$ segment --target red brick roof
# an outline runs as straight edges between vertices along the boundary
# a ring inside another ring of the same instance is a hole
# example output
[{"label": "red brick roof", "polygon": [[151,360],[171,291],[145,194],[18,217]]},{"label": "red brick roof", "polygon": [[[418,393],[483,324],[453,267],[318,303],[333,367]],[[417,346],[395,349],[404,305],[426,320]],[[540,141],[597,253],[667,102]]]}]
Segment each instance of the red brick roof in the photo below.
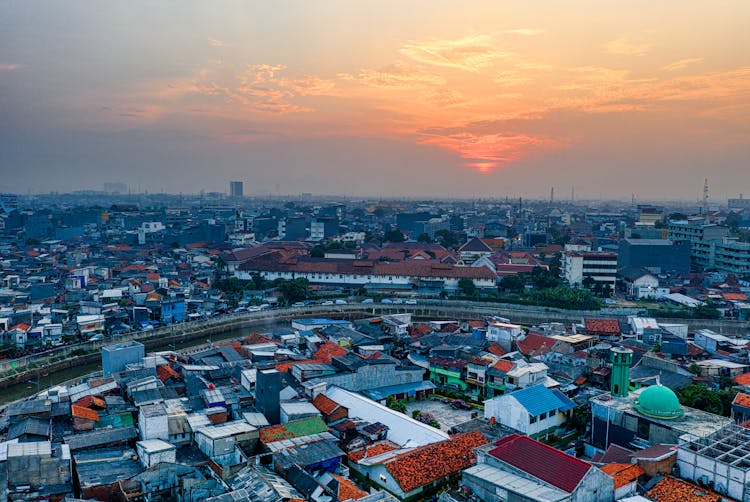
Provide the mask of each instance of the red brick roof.
[{"label": "red brick roof", "polygon": [[384,464],[404,492],[409,492],[467,468],[474,464],[476,460],[472,450],[488,442],[487,438],[478,430],[456,435],[447,440],[427,445],[397,456]]},{"label": "red brick roof", "polygon": [[331,475],[339,482],[338,495],[338,502],[346,502],[352,500],[358,500],[368,496],[368,493],[358,487],[350,480],[339,475],[333,474]]},{"label": "red brick roof", "polygon": [[689,482],[677,479],[669,476],[665,476],[650,490],[644,496],[658,502],[730,502],[735,500],[725,496],[723,496],[694,484]]},{"label": "red brick roof", "polygon": [[157,376],[162,382],[166,382],[170,378],[180,379],[181,375],[175,370],[168,365],[161,365],[156,368]]},{"label": "red brick roof", "polygon": [[749,408],[750,408],[750,395],[747,394],[742,392],[739,392],[735,397],[732,403],[733,404],[744,407]]},{"label": "red brick roof", "polygon": [[93,421],[98,421],[99,417],[98,413],[94,410],[81,406],[75,405],[71,405],[71,413],[73,417],[87,419]]},{"label": "red brick roof", "polygon": [[348,351],[347,349],[339,345],[329,341],[319,347],[314,356],[315,359],[321,361],[325,363],[330,363],[333,357],[337,357],[345,355]]},{"label": "red brick roof", "polygon": [[487,351],[494,355],[499,356],[506,354],[506,351],[498,343],[494,342],[488,346]]},{"label": "red brick roof", "polygon": [[515,363],[512,362],[507,360],[500,360],[492,367],[494,368],[505,373],[509,372],[510,371],[515,367]]},{"label": "red brick roof", "polygon": [[495,442],[496,447],[488,453],[494,457],[568,493],[572,493],[591,468],[590,464],[531,438],[517,434],[512,434]]},{"label": "red brick roof", "polygon": [[330,415],[342,406],[337,403],[325,395],[321,393],[311,402],[319,411],[325,415]]},{"label": "red brick roof", "polygon": [[353,462],[358,462],[364,458],[374,457],[400,448],[397,444],[387,440],[383,440],[374,443],[358,450],[353,451],[348,454],[348,459]]},{"label": "red brick roof", "polygon": [[750,385],[750,372],[746,373],[744,373],[736,376],[735,375],[734,380],[737,385],[747,386]]},{"label": "red brick roof", "polygon": [[584,321],[586,331],[590,334],[600,334],[598,333],[617,335],[621,333],[619,322],[615,319],[598,319],[586,318]]},{"label": "red brick roof", "polygon": [[530,333],[521,341],[517,342],[518,350],[525,355],[537,355],[549,352],[556,342],[556,340],[534,333]]},{"label": "red brick roof", "polygon": [[611,463],[600,467],[602,471],[614,479],[614,487],[617,489],[634,481],[646,472],[641,467],[636,464],[620,463]]}]

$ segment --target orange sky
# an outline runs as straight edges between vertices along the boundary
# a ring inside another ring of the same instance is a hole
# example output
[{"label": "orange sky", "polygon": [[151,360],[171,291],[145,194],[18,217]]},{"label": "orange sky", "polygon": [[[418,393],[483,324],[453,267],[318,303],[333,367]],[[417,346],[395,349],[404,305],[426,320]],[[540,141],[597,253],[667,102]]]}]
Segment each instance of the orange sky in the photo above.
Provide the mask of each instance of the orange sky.
[{"label": "orange sky", "polygon": [[[405,170],[442,177],[430,190],[449,193],[460,179],[467,182],[457,193],[468,194],[503,178],[516,193],[546,193],[551,185],[582,186],[584,190],[621,196],[640,187],[633,177],[664,170],[656,179],[665,195],[692,197],[707,176],[728,196],[748,185],[747,153],[750,139],[750,1],[719,2],[676,1],[654,2],[441,2],[282,1],[278,2],[185,2],[175,6],[137,2],[116,6],[83,1],[48,9],[34,2],[2,6],[4,36],[0,35],[0,82],[8,119],[3,122],[37,132],[66,131],[119,134],[135,131],[152,136],[175,134],[199,137],[220,170],[225,149],[247,152],[250,160],[256,148],[295,148],[293,142],[352,138],[398,143],[411,158]],[[295,179],[292,173],[278,179],[251,169],[245,175],[265,187]],[[37,158],[14,152],[13,163],[39,163]],[[455,169],[432,169],[436,154]],[[309,169],[332,160],[310,158]],[[330,192],[338,191],[338,179],[329,180]],[[189,189],[166,181],[168,190]],[[75,152],[69,162],[81,162],[82,153]],[[677,174],[683,183],[664,185]],[[228,169],[227,178],[243,173]],[[48,149],[46,136],[38,147]]]}]

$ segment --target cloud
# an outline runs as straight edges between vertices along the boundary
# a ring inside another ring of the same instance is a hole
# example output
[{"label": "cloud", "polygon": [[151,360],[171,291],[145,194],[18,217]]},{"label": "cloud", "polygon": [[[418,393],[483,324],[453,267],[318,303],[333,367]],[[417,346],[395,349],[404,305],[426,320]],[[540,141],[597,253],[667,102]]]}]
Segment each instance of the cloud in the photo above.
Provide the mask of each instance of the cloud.
[{"label": "cloud", "polygon": [[545,33],[545,30],[541,29],[527,28],[519,28],[517,29],[509,29],[504,31],[504,33],[509,34],[525,36],[536,36]]},{"label": "cloud", "polygon": [[670,72],[679,70],[683,69],[689,65],[698,63],[703,62],[703,58],[688,58],[686,59],[679,60],[661,67],[661,70]]},{"label": "cloud", "polygon": [[561,142],[547,138],[515,133],[476,133],[468,131],[461,132],[448,130],[443,133],[434,130],[424,132],[419,142],[425,144],[432,144],[453,151],[466,160],[465,165],[472,168],[481,173],[487,173],[496,168],[500,167],[538,150],[562,146]]},{"label": "cloud", "polygon": [[622,55],[637,56],[644,55],[651,51],[652,46],[648,43],[633,41],[628,35],[624,35],[607,43],[605,46],[606,51],[611,54],[618,55]]},{"label": "cloud", "polygon": [[467,71],[476,72],[485,67],[489,66],[495,59],[508,56],[508,54],[501,51],[494,46],[492,38],[485,34],[460,39],[448,40],[435,40],[419,42],[411,41],[403,45],[398,52],[420,63],[436,66],[459,69]]},{"label": "cloud", "polygon": [[21,65],[17,64],[6,64],[0,63],[0,71],[12,71],[21,68]]},{"label": "cloud", "polygon": [[344,74],[340,74],[339,77],[345,80],[354,80],[369,86],[389,88],[409,88],[424,85],[433,85],[437,86],[445,84],[445,79],[438,75],[402,63],[398,63],[377,69],[364,68],[356,75]]}]

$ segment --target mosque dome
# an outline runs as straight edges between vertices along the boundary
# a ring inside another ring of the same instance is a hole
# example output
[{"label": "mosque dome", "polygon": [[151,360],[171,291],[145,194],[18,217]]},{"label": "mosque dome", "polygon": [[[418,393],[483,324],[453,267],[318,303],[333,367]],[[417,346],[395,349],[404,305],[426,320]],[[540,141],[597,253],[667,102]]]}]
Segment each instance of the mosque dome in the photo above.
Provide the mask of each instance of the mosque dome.
[{"label": "mosque dome", "polygon": [[681,417],[684,413],[680,405],[678,398],[674,392],[661,384],[648,387],[641,392],[634,405],[635,410],[648,417],[660,419],[673,419]]}]

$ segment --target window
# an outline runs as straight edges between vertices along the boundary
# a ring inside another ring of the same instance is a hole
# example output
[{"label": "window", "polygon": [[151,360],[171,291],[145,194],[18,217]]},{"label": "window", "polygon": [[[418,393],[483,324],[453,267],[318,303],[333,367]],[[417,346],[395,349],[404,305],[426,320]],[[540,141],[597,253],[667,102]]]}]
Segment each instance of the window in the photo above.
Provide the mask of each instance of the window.
[{"label": "window", "polygon": [[543,413],[539,416],[539,420],[542,421],[546,419],[547,417],[547,413],[545,413],[547,412]]},{"label": "window", "polygon": [[532,424],[536,423],[537,421],[537,417],[532,415],[529,415],[529,423]]}]

